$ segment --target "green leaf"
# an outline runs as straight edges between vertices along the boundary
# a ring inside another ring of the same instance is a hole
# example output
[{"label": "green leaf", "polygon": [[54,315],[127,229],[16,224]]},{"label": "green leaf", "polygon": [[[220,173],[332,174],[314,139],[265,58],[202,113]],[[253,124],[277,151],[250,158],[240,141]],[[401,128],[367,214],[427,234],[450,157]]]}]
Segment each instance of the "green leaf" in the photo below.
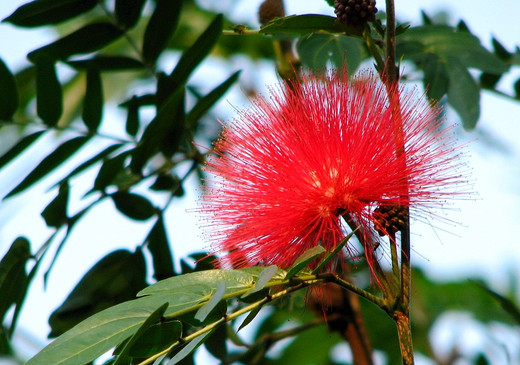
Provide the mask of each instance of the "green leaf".
[{"label": "green leaf", "polygon": [[296,15],[280,18],[276,18],[261,28],[259,32],[262,34],[289,34],[304,35],[321,31],[332,33],[340,33],[350,35],[359,36],[361,35],[360,31],[349,28],[337,21],[336,17],[314,14],[308,14],[304,15]]},{"label": "green leaf", "polygon": [[415,60],[419,57],[422,59],[430,53],[437,54],[442,60],[453,59],[457,59],[464,67],[476,68],[489,73],[496,74],[500,74],[507,71],[507,66],[496,56],[484,48],[477,37],[468,32],[457,32],[452,27],[436,25],[437,26],[424,26],[411,28],[397,39],[397,44],[398,52],[400,47],[407,43],[417,43],[422,44],[425,48],[425,54],[404,54],[405,58],[411,57]]},{"label": "green leaf", "polygon": [[[376,350],[382,351],[388,358],[388,364],[398,364],[402,362],[399,346],[398,337],[396,332],[395,323],[391,318],[378,307],[369,302],[364,300],[360,300],[362,318],[369,338],[371,342],[372,347]],[[429,331],[423,331],[414,321],[412,327],[414,345],[414,349],[423,353],[427,353],[422,346],[423,335]],[[417,318],[416,321],[418,322],[421,320]]]},{"label": "green leaf", "polygon": [[36,27],[44,25],[54,24],[71,19],[76,16],[86,12],[95,7],[98,2],[97,0],[37,0],[25,4],[21,6],[9,16],[2,21],[9,22],[18,26],[25,27]]},{"label": "green leaf", "polygon": [[[194,272],[169,278],[156,283],[144,289],[138,293],[138,296],[158,295],[177,292],[189,287],[192,294],[198,296],[200,301],[209,300],[220,282],[225,283],[226,293],[252,288],[257,279],[258,275],[266,268],[263,267],[251,267],[237,270],[219,270],[217,269]],[[281,269],[276,277],[280,280],[284,273]]]},{"label": "green leaf", "polygon": [[299,334],[283,351],[276,364],[285,365],[314,364],[326,364],[330,363],[329,355],[334,345],[339,343],[343,340],[338,333],[330,333],[325,325],[321,326],[315,327],[309,329]]},{"label": "green leaf", "polygon": [[13,356],[14,354],[6,329],[2,326],[0,326],[0,357],[8,358]]},{"label": "green leaf", "polygon": [[426,25],[433,25],[433,22],[430,16],[427,15],[424,10],[421,10],[421,14],[422,22]]},{"label": "green leaf", "polygon": [[126,28],[130,28],[134,26],[138,21],[141,15],[145,0],[115,0],[115,15],[118,22]]},{"label": "green leaf", "polygon": [[72,178],[73,177],[81,173],[91,167],[110,154],[121,147],[122,147],[122,144],[115,144],[106,148],[97,154],[82,163],[78,166],[72,171],[63,179],[59,182],[61,183]]},{"label": "green leaf", "polygon": [[226,289],[225,283],[221,282],[217,285],[215,292],[207,303],[197,311],[194,318],[199,321],[203,322],[211,312],[219,303],[223,299]]},{"label": "green leaf", "polygon": [[[150,123],[145,130],[141,139],[132,156],[132,160],[130,166],[133,172],[140,173],[147,160],[157,152],[163,140],[173,131],[180,135],[184,129],[184,125],[183,121],[176,120],[175,116],[179,114],[179,110],[182,110],[184,103],[184,90],[181,88],[171,95],[166,102],[162,105],[154,119]],[[177,140],[176,144],[180,143]]]},{"label": "green leaf", "polygon": [[518,99],[520,99],[520,79],[516,79],[518,80],[514,83],[515,97]]},{"label": "green leaf", "polygon": [[65,142],[59,146],[39,163],[34,170],[29,173],[20,184],[19,184],[4,197],[4,199],[19,193],[27,189],[47,175],[73,155],[89,140],[89,137],[80,136],[82,137],[76,137]]},{"label": "green leaf", "polygon": [[333,251],[329,252],[321,261],[312,272],[314,274],[319,273],[321,269],[327,265],[332,259],[336,257],[343,248],[348,242],[350,238],[354,235],[359,228],[358,226],[356,229],[355,229],[339,242]]},{"label": "green leaf", "polygon": [[117,209],[122,213],[128,217],[135,220],[146,220],[152,217],[157,211],[157,210],[147,198],[137,194],[120,191],[110,195]]},{"label": "green leaf", "polygon": [[131,348],[129,353],[132,357],[143,358],[149,357],[165,349],[180,338],[182,334],[182,323],[179,321],[168,321],[159,323],[152,326],[135,342]]},{"label": "green leaf", "polygon": [[54,200],[47,206],[41,214],[45,221],[48,227],[53,227],[57,228],[67,222],[67,207],[69,199],[69,186],[68,181],[64,181],[60,186],[58,194]]},{"label": "green leaf", "polygon": [[[162,152],[167,158],[171,158],[177,151],[185,135],[186,128],[185,123],[185,118],[186,114],[185,109],[185,87],[174,88],[178,91],[171,93],[166,99],[162,99],[169,86],[171,86],[171,80],[165,75],[158,77],[157,94],[156,102],[157,101],[158,110],[161,111],[164,101],[168,102],[172,98],[178,102],[177,106],[171,105],[173,113],[169,118],[174,122],[167,125],[164,135],[160,139],[158,147],[160,152]],[[177,92],[181,91],[183,95],[177,96]],[[191,143],[191,138],[190,141],[186,141],[186,143]]]},{"label": "green leaf", "polygon": [[55,62],[48,57],[42,56],[34,60],[36,71],[36,89],[37,113],[46,125],[52,126],[56,125],[63,111],[62,98],[62,90],[55,69]]},{"label": "green leaf", "polygon": [[288,270],[285,279],[289,279],[293,277],[297,274],[303,269],[311,262],[317,258],[325,252],[325,250],[320,244],[304,252],[295,262]]},{"label": "green leaf", "polygon": [[223,324],[218,326],[207,339],[204,343],[204,345],[209,352],[211,354],[218,359],[222,361],[228,356],[227,343],[226,345],[227,339],[227,325]]},{"label": "green leaf", "polygon": [[167,46],[170,39],[177,26],[181,11],[183,0],[178,0],[174,1],[168,0],[157,0],[155,8],[149,20],[145,30],[142,49],[144,59],[150,64],[154,64],[161,53]]},{"label": "green leaf", "polygon": [[250,295],[259,291],[263,290],[265,286],[275,275],[279,273],[278,268],[275,264],[265,268],[260,274],[253,288],[252,288],[241,297],[244,298]]},{"label": "green leaf", "polygon": [[426,87],[426,92],[429,97],[434,100],[439,100],[448,92],[449,84],[449,76],[444,63],[438,56],[434,54],[430,54],[429,57],[426,57],[422,66],[424,73],[424,84]]},{"label": "green leaf", "polygon": [[93,185],[92,191],[105,191],[106,187],[112,184],[116,178],[121,172],[124,166],[124,163],[129,154],[129,151],[126,151],[114,157],[104,160],[102,165],[94,182],[94,187]]},{"label": "green leaf", "polygon": [[491,289],[483,282],[473,281],[475,284],[484,290],[492,297],[497,301],[504,310],[506,312],[513,318],[517,325],[520,325],[520,309],[515,302]]},{"label": "green leaf", "polygon": [[213,332],[213,331],[207,334],[203,335],[200,336],[191,341],[176,354],[173,358],[168,361],[167,365],[173,365],[178,363],[190,354],[202,344]]},{"label": "green leaf", "polygon": [[[218,14],[212,22],[189,49],[184,52],[173,71],[164,82],[168,86],[163,87],[162,95],[169,95],[184,84],[190,75],[215,46],[222,32],[223,22],[223,18],[222,14]],[[159,102],[165,98],[158,96]]]},{"label": "green leaf", "polygon": [[255,318],[262,308],[262,306],[260,306],[250,312],[241,324],[237,330],[237,332],[241,330],[241,329],[245,327]]},{"label": "green leaf", "polygon": [[85,319],[105,309],[127,300],[135,298],[136,292],[145,287],[146,269],[143,255],[141,251],[133,253],[126,250],[117,250],[104,257],[89,270],[72,291],[61,306],[51,314],[49,321],[52,331],[49,337],[54,337],[60,335]]},{"label": "green leaf", "polygon": [[489,89],[493,90],[496,86],[501,78],[501,75],[498,75],[486,73],[482,73],[479,78],[480,88],[485,89]]},{"label": "green leaf", "polygon": [[145,95],[140,95],[138,96],[134,95],[128,100],[124,102],[119,105],[121,107],[129,107],[130,103],[135,103],[137,107],[146,106],[156,106],[157,104],[156,99],[156,95],[154,94],[143,94]]},{"label": "green leaf", "polygon": [[0,168],[1,168],[10,162],[29,147],[46,131],[42,130],[25,136],[17,143],[4,154],[0,158]]},{"label": "green leaf", "polygon": [[172,255],[164,223],[163,215],[159,215],[158,219],[147,238],[148,245],[146,246],[151,253],[154,272],[154,277],[157,281],[171,277],[175,275]]},{"label": "green leaf", "polygon": [[127,111],[127,117],[125,125],[125,129],[128,134],[132,136],[136,135],[138,131],[140,122],[139,117],[139,106],[137,97],[135,95],[126,103]]},{"label": "green leaf", "polygon": [[124,347],[120,353],[119,353],[117,358],[113,365],[120,365],[129,364],[131,361],[130,351],[133,345],[137,343],[142,339],[144,334],[160,319],[161,319],[168,306],[167,302],[162,305],[149,316],[139,328],[136,332],[126,343]]},{"label": "green leaf", "polygon": [[448,102],[458,113],[462,120],[463,126],[466,130],[470,130],[474,129],[479,118],[480,110],[480,95],[478,87],[475,81],[464,65],[463,65],[456,59],[450,59],[446,66],[450,81],[448,91]]},{"label": "green leaf", "polygon": [[99,55],[85,60],[67,61],[67,64],[76,69],[81,70],[86,70],[90,68],[94,68],[103,71],[117,71],[138,70],[144,68],[144,64],[138,60],[129,57],[123,56],[107,56]]},{"label": "green leaf", "polygon": [[5,316],[11,305],[18,303],[23,296],[28,282],[25,266],[31,255],[29,241],[23,237],[17,237],[11,246],[0,262],[0,291],[2,294],[0,297],[0,323],[4,323]]},{"label": "green leaf", "polygon": [[160,191],[167,191],[172,192],[173,196],[180,197],[184,195],[184,191],[182,187],[182,183],[180,179],[176,176],[175,177],[167,173],[165,174],[159,174],[154,182],[150,187],[151,190]]},{"label": "green leaf", "polygon": [[10,120],[14,114],[18,106],[18,93],[14,77],[7,66],[1,58],[0,61],[0,120]]},{"label": "green leaf", "polygon": [[507,50],[495,37],[494,38],[493,36],[492,41],[493,48],[497,57],[501,59],[503,61],[508,62],[512,59],[513,54],[508,51]]},{"label": "green leaf", "polygon": [[[411,308],[411,320],[414,337],[414,346],[418,352],[426,353],[431,349],[430,344],[431,329],[437,319],[448,311],[463,311],[472,315],[477,320],[487,324],[499,322],[514,326],[518,324],[503,308],[498,301],[477,285],[473,281],[465,280],[446,282],[435,282],[428,278],[425,273],[416,268],[412,270],[414,288],[412,300],[414,304]],[[391,331],[395,334],[395,324],[390,320]]]},{"label": "green leaf", "polygon": [[326,68],[329,61],[339,69],[346,63],[349,74],[354,74],[361,62],[362,58],[361,50],[363,45],[361,40],[354,38],[345,36],[329,34],[311,34],[300,39],[297,44],[297,50],[303,64],[307,67],[319,72],[323,72]]},{"label": "green leaf", "polygon": [[186,117],[186,124],[189,129],[193,129],[195,128],[200,117],[206,113],[228,90],[236,81],[239,77],[240,71],[234,73],[227,79],[205,96],[199,99],[197,103],[191,110]]},{"label": "green leaf", "polygon": [[90,132],[96,132],[101,122],[103,110],[103,90],[101,76],[99,70],[93,67],[87,68],[86,86],[86,90],[83,107],[82,119]]},{"label": "green leaf", "polygon": [[[251,267],[246,269],[234,270],[217,270],[201,271],[173,277],[159,282],[142,290],[138,294],[140,298],[116,305],[93,315],[59,337],[28,362],[27,365],[46,364],[70,365],[88,363],[134,334],[146,319],[160,306],[166,302],[170,303],[164,315],[168,318],[174,318],[196,310],[209,301],[220,282],[225,284],[225,297],[239,296],[252,287],[260,274],[266,268],[258,267]],[[286,273],[281,269],[276,278],[281,279]],[[99,278],[107,281],[104,275]]]},{"label": "green leaf", "polygon": [[26,365],[54,364],[59,365],[73,365],[89,363],[135,333],[145,320],[161,305],[155,298],[149,297],[125,302],[108,308],[86,319],[59,337],[27,362]]},{"label": "green leaf", "polygon": [[[170,278],[159,282],[140,291],[137,295],[143,297],[113,306],[91,316],[68,331],[55,340],[29,361],[26,365],[53,364],[62,365],[66,364],[71,365],[87,363],[93,360],[135,333],[138,327],[163,303],[168,302],[169,306],[164,315],[168,317],[177,317],[181,314],[186,312],[209,300],[219,282],[224,282],[227,296],[250,289],[263,268],[253,267],[240,270],[218,270],[202,271]],[[108,280],[103,276],[99,276],[100,280]]]},{"label": "green leaf", "polygon": [[99,22],[86,25],[70,34],[54,42],[29,53],[27,57],[33,62],[42,55],[52,59],[66,59],[72,55],[90,53],[99,50],[121,36],[124,33],[114,25],[107,22]]}]

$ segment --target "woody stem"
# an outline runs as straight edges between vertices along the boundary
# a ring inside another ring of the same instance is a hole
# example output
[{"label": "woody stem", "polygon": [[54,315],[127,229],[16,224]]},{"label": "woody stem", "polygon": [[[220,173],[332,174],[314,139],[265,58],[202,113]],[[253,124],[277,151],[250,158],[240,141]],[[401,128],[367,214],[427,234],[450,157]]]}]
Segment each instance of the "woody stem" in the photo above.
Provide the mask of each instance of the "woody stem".
[{"label": "woody stem", "polygon": [[[403,364],[409,365],[414,364],[413,348],[410,323],[409,312],[411,278],[410,245],[410,225],[408,207],[402,207],[407,210],[405,224],[401,231],[401,252],[400,293],[398,298],[396,298],[396,305],[393,317],[396,322]],[[385,74],[383,78],[389,92],[389,98],[396,97],[397,101],[396,105],[393,111],[396,125],[396,138],[397,142],[396,151],[398,158],[402,158],[404,163],[406,164],[402,123],[399,104],[399,94],[396,85],[399,78],[398,68],[396,64],[396,54],[395,50],[396,36],[396,30],[395,7],[394,0],[386,0],[386,32],[385,47],[386,63]],[[390,91],[395,93],[398,95],[391,95]]]}]

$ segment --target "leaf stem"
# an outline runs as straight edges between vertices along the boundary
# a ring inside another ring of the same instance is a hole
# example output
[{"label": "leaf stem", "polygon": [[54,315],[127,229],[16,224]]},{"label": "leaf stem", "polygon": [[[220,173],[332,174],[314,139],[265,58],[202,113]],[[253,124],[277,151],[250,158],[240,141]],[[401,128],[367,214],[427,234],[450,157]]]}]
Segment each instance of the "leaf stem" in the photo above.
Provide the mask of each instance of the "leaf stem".
[{"label": "leaf stem", "polygon": [[376,67],[379,72],[382,73],[385,68],[384,60],[383,59],[381,55],[381,53],[374,40],[372,37],[370,27],[367,25],[363,31],[363,38],[367,47],[371,54],[373,56],[376,63]]},{"label": "leaf stem", "polygon": [[396,297],[397,295],[395,291],[399,290],[400,274],[397,249],[397,243],[396,239],[395,234],[391,234],[389,240],[391,252],[391,259],[392,271],[394,279],[394,285],[391,287],[395,289],[395,290],[393,296]]},{"label": "leaf stem", "polygon": [[386,311],[390,311],[390,306],[386,300],[379,297],[362,289],[347,281],[335,274],[330,274],[323,274],[328,276],[330,279],[329,281],[334,283],[345,289],[346,289],[368,300],[381,308]]}]

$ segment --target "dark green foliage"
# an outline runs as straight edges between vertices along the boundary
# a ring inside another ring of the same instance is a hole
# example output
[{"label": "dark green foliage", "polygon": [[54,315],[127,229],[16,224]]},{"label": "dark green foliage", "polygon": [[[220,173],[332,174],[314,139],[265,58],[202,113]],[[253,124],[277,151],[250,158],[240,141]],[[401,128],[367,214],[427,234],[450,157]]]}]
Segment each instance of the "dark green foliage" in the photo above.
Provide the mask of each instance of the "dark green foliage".
[{"label": "dark green foliage", "polygon": [[53,126],[57,124],[63,110],[62,91],[61,86],[56,73],[55,62],[49,57],[42,55],[33,59],[36,70],[36,81],[37,113],[44,123],[50,126]]},{"label": "dark green foliage", "polygon": [[26,286],[28,285],[27,279],[26,266],[27,261],[31,258],[30,245],[29,241],[23,237],[19,237],[14,241],[9,249],[0,262],[0,291],[2,294],[0,298],[0,323],[4,323],[6,313],[12,305],[20,305],[24,295]]},{"label": "dark green foliage", "polygon": [[[36,111],[41,121],[38,132],[29,133],[0,157],[0,167],[14,161],[51,129],[64,130],[74,119],[80,117],[84,122],[83,131],[75,126],[75,136],[66,136],[55,150],[43,155],[40,163],[28,170],[24,179],[8,193],[6,198],[24,192],[51,174],[90,142],[104,141],[104,147],[98,147],[69,170],[60,181],[56,181],[57,194],[42,211],[42,218],[49,227],[64,233],[56,244],[51,236],[39,253],[44,254],[52,245],[56,245],[53,257],[44,276],[46,278],[78,222],[100,201],[110,197],[119,212],[134,220],[147,220],[155,216],[159,217],[142,245],[151,256],[152,267],[147,269],[139,247],[135,253],[116,251],[101,260],[86,274],[62,305],[51,316],[52,337],[58,335],[83,319],[102,309],[131,298],[145,285],[144,279],[150,270],[158,281],[175,275],[172,252],[166,232],[163,211],[155,206],[147,195],[130,192],[129,188],[147,179],[149,190],[182,197],[184,177],[166,166],[150,174],[147,170],[151,159],[159,155],[169,158],[186,147],[191,148],[192,133],[196,133],[199,121],[238,79],[239,72],[234,73],[200,98],[187,114],[185,107],[186,86],[190,76],[217,44],[224,22],[223,17],[202,12],[195,7],[195,16],[203,16],[207,28],[202,27],[186,37],[173,41],[172,35],[180,23],[182,1],[158,1],[150,19],[140,28],[139,23],[147,15],[142,13],[145,1],[116,1],[114,15],[99,17],[101,7],[94,10],[97,1],[39,0],[22,6],[4,21],[20,26],[35,27],[59,23],[82,15],[82,24],[67,23],[67,27],[60,29],[57,39],[29,53],[29,60],[35,65],[13,75],[4,63],[0,64],[0,83],[2,90],[0,101],[0,117],[7,122],[14,118],[34,119],[26,110],[36,95]],[[118,72],[117,84],[125,89],[136,76],[156,81],[157,89],[143,95],[137,88],[122,106],[127,108],[126,132],[134,139],[114,139],[106,144],[107,137],[98,133],[106,103],[117,95],[111,89],[114,85],[113,72]],[[133,342],[117,361],[126,362],[126,354],[143,352],[142,339],[157,339],[158,343],[148,346],[148,352],[164,347],[174,339],[170,331],[175,327],[180,335],[180,322],[170,321],[164,323],[150,323],[143,337],[135,337]],[[98,172],[87,195],[94,198],[94,202],[68,215],[69,196],[74,190],[74,179],[79,179],[85,171],[98,168]],[[171,72],[154,74],[156,59],[170,47],[184,52]],[[29,283],[36,272],[37,264],[29,275],[23,276],[23,283],[9,275],[9,282],[18,285],[20,291],[10,290],[15,297],[5,297],[5,304],[20,306]],[[135,54],[128,45],[122,47],[119,39],[131,28],[143,33],[136,38],[143,43],[143,55]],[[149,124],[141,123],[140,108],[154,105],[158,112]],[[209,309],[205,321],[221,316],[226,304],[216,299],[216,307]],[[65,62],[76,74],[71,78],[58,79],[60,69]],[[9,343],[2,344],[2,351],[9,352]],[[69,95],[81,94],[85,97],[69,99]],[[184,43],[196,33],[191,45]],[[190,362],[190,355],[182,361]],[[13,329],[19,308],[13,321]]]},{"label": "dark green foliage", "polygon": [[127,117],[125,127],[127,133],[132,136],[136,136],[140,124],[139,115],[139,105],[137,102],[138,99],[134,96],[126,103],[127,111]]},{"label": "dark green foliage", "polygon": [[227,358],[228,354],[226,342],[227,340],[227,329],[225,325],[217,327],[217,328],[208,338],[204,343],[206,348],[212,355],[218,359],[223,361]]},{"label": "dark green foliage", "polygon": [[351,37],[341,35],[323,34],[319,34],[313,33],[301,38],[297,44],[297,49],[302,61],[303,65],[309,68],[317,71],[321,71],[325,69],[329,60],[336,68],[341,68],[346,63],[349,74],[354,74],[358,68],[362,60],[362,52],[363,44],[361,40]]},{"label": "dark green foliage", "polygon": [[66,181],[64,180],[70,179],[83,172],[93,166],[97,163],[102,160],[122,146],[121,144],[113,144],[90,158],[79,165],[64,178],[61,182]]},{"label": "dark green foliage", "polygon": [[151,64],[155,63],[155,62],[161,53],[166,48],[171,37],[177,26],[181,12],[183,0],[174,1],[164,0],[158,0],[153,13],[148,23],[144,34],[142,50],[144,59]]},{"label": "dark green foliage", "polygon": [[240,71],[237,71],[210,92],[205,96],[200,98],[197,103],[190,111],[186,116],[186,124],[189,129],[193,131],[196,129],[197,123],[200,118],[227,92],[232,85],[236,83],[240,74]]},{"label": "dark green foliage", "polygon": [[100,125],[103,111],[103,89],[100,72],[96,67],[90,67],[87,69],[86,82],[86,89],[83,107],[82,119],[87,127],[91,132],[95,132]]},{"label": "dark green foliage", "polygon": [[36,0],[26,3],[20,7],[8,17],[2,20],[23,27],[37,27],[57,23],[74,18],[76,16],[86,12],[93,8],[99,2],[96,0]]},{"label": "dark green foliage", "polygon": [[75,137],[65,142],[59,146],[52,152],[48,155],[25,177],[23,181],[7,194],[4,199],[19,193],[27,189],[58,167],[80,149],[89,139],[88,137]]},{"label": "dark green foliage", "polygon": [[[132,160],[130,166],[134,173],[140,174],[145,164],[151,157],[157,153],[162,143],[168,143],[172,146],[178,146],[184,130],[184,116],[183,112],[184,102],[184,89],[180,88],[169,97],[166,101],[159,109],[155,118],[150,123],[145,130],[142,138],[132,155]],[[167,138],[172,136],[173,139]]]},{"label": "dark green foliage", "polygon": [[223,16],[219,13],[205,31],[201,34],[190,48],[184,52],[181,58],[168,78],[169,83],[167,89],[173,88],[173,90],[186,82],[186,81],[190,75],[201,62],[206,58],[217,42],[221,35],[223,24]]},{"label": "dark green foliage", "polygon": [[479,86],[470,74],[468,69],[475,68],[487,74],[498,76],[507,71],[507,67],[500,58],[487,50],[481,45],[479,39],[470,33],[468,29],[455,29],[449,26],[428,24],[424,26],[410,28],[397,38],[397,48],[398,56],[413,61],[424,73],[424,84],[427,90],[427,94],[431,99],[439,100],[447,94],[449,103],[457,112],[462,120],[464,127],[469,130],[475,128],[480,112],[480,93]]},{"label": "dark green foliage", "polygon": [[182,323],[179,321],[170,321],[166,322],[159,322],[149,327],[139,339],[139,341],[136,341],[129,350],[129,354],[133,357],[140,358],[145,358],[151,356],[160,351],[166,348],[180,337],[182,333]]},{"label": "dark green foliage", "polygon": [[[135,26],[141,15],[142,10],[146,0],[115,0],[115,14],[119,24],[126,28],[130,28]],[[180,2],[179,0],[175,2]]]},{"label": "dark green foliage", "polygon": [[51,328],[50,338],[59,336],[83,320],[104,309],[127,300],[133,299],[138,291],[146,286],[145,278],[146,274],[144,258],[140,249],[134,253],[124,250],[118,250],[109,254],[95,264],[76,286],[60,307],[53,312],[49,320]]},{"label": "dark green foliage", "polygon": [[13,160],[27,148],[31,146],[33,142],[35,142],[45,131],[38,131],[23,137],[10,149],[6,153],[0,157],[0,168],[1,168]]},{"label": "dark green foliage", "polygon": [[147,249],[152,253],[154,278],[158,281],[173,276],[174,274],[173,258],[169,242],[163,217],[160,215],[157,220],[157,221],[150,232],[147,238]]},{"label": "dark green foliage", "polygon": [[515,302],[515,298],[508,298],[502,295],[491,289],[483,282],[475,282],[475,284],[482,288],[485,291],[493,298],[497,301],[505,312],[509,314],[518,326],[520,323],[520,309]]},{"label": "dark green foliage", "polygon": [[58,227],[67,222],[67,208],[69,197],[69,186],[68,181],[63,181],[60,185],[58,194],[54,200],[49,203],[49,204],[41,214],[44,219],[47,226],[52,227]]},{"label": "dark green foliage", "polygon": [[44,56],[51,59],[58,60],[64,60],[74,55],[88,53],[96,51],[112,42],[124,33],[113,24],[106,22],[99,22],[86,25],[70,34],[52,43],[38,49],[28,54],[28,58],[33,62],[37,62],[39,58]]},{"label": "dark green foliage", "polygon": [[157,212],[156,208],[152,205],[148,199],[140,195],[122,191],[120,191],[110,195],[117,209],[122,213],[128,217],[135,220],[146,220],[150,218]]},{"label": "dark green foliage", "polygon": [[67,61],[67,64],[77,69],[82,70],[87,70],[92,68],[101,71],[120,71],[140,69],[144,68],[144,64],[138,60],[129,57],[121,56],[104,56],[96,56],[92,58],[84,60]]},{"label": "dark green foliage", "polygon": [[9,69],[2,59],[0,59],[0,120],[10,120],[15,112],[18,106],[18,92],[16,86],[14,77]]},{"label": "dark green foliage", "polygon": [[124,163],[130,153],[124,152],[120,154],[113,157],[104,159],[102,165],[94,182],[93,191],[100,191],[104,192],[107,186],[112,185],[116,179],[118,175],[121,174],[124,167]]},{"label": "dark green foliage", "polygon": [[[162,305],[149,316],[140,327],[133,336],[124,342],[124,346],[121,351],[113,351],[118,355],[114,365],[120,365],[129,363],[132,359],[131,352],[134,345],[144,338],[149,333],[149,329],[158,321],[163,318],[163,316],[168,306],[167,302]],[[172,338],[175,341],[181,335],[181,331],[177,330],[177,335]]]},{"label": "dark green foliage", "polygon": [[273,35],[278,34],[304,35],[320,31],[325,31],[331,33],[345,33],[352,36],[359,36],[361,35],[360,31],[349,28],[337,21],[335,17],[313,14],[308,15],[290,16],[283,18],[277,18],[261,28],[260,32],[263,34],[269,34]]}]

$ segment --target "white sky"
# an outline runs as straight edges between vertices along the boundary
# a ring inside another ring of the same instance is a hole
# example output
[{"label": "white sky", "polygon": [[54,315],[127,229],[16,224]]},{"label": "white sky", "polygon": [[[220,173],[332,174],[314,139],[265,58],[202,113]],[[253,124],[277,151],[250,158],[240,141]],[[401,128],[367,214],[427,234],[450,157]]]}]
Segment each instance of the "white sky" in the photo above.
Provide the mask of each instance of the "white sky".
[{"label": "white sky", "polygon": [[[520,134],[520,104],[484,92],[482,99],[479,130],[488,134],[500,144],[503,151],[487,146],[484,139],[476,134],[461,134],[462,141],[476,139],[470,146],[471,154],[470,163],[475,181],[476,200],[456,204],[457,210],[449,217],[456,221],[463,222],[463,226],[446,227],[450,233],[434,232],[426,226],[416,227],[413,243],[416,254],[412,259],[436,278],[465,277],[484,277],[499,288],[506,289],[510,271],[520,274],[517,268],[520,260],[520,189],[520,144],[517,139]],[[80,222],[52,272],[47,290],[43,290],[41,277],[35,278],[19,322],[21,329],[43,343],[49,331],[47,323],[48,314],[57,307],[92,264],[107,253],[117,248],[126,247],[132,248],[141,243],[151,226],[152,222],[136,224],[112,213],[111,203],[107,202]],[[420,9],[428,9],[427,14],[433,14],[439,10],[447,10],[454,20],[464,19],[471,30],[488,46],[493,33],[510,51],[520,42],[520,24],[517,19],[520,14],[520,2],[515,0],[503,1],[493,7],[488,0],[426,1],[396,0],[396,11],[399,19],[417,24],[420,16]],[[17,235],[23,234],[31,239],[33,251],[37,249],[49,235],[39,214],[47,202],[54,197],[54,192],[41,199],[41,195],[55,182],[47,179],[34,191],[0,204],[0,257]],[[186,198],[178,202],[168,211],[167,224],[176,260],[190,252],[202,250],[205,246],[198,231],[195,216],[185,211],[196,206],[196,191],[188,188]],[[24,62],[26,53],[44,42],[48,35],[41,31],[13,29],[5,23],[0,23],[0,57],[14,70]],[[27,171],[24,166],[36,163],[50,148],[41,143],[18,166],[9,166],[1,170],[0,191],[3,196]],[[332,9],[322,1],[287,0],[287,14],[318,12],[333,15]],[[237,21],[244,21],[244,15],[257,8],[260,0],[227,1],[218,2],[220,7],[233,6],[237,13]],[[227,71],[212,67],[198,70],[192,78],[213,79],[212,85],[216,85],[226,77]],[[0,17],[4,18],[20,5],[22,1],[0,2]],[[275,81],[272,71],[266,68],[261,71],[268,83]],[[233,113],[230,105],[223,103],[218,108],[228,114]],[[505,91],[510,91],[512,77],[501,84]],[[122,116],[111,113],[105,117],[105,121]],[[457,115],[450,113],[450,119],[457,122]],[[237,100],[238,91],[228,99]],[[518,70],[514,79],[520,77]],[[68,164],[68,169],[76,165]]]}]

